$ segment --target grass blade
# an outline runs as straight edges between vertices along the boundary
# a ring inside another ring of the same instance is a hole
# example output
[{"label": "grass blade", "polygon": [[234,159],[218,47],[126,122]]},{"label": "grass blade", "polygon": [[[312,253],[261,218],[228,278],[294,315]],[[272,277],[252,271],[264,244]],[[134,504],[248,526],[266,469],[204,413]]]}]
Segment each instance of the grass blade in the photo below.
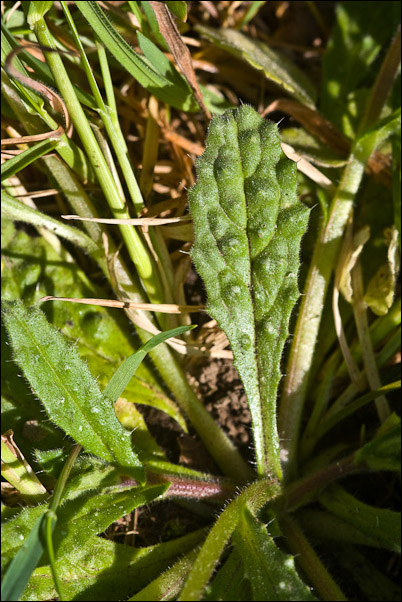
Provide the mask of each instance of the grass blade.
[{"label": "grass blade", "polygon": [[[143,87],[163,101],[178,109],[196,111],[197,105],[186,82],[178,74],[174,81],[160,71],[158,64],[154,64],[134,51],[128,43],[123,39],[104,14],[97,2],[89,1],[83,1],[76,4],[102,42],[115,58]],[[147,44],[151,44],[158,50],[149,39]]]},{"label": "grass blade", "polygon": [[49,152],[59,144],[59,140],[43,140],[34,145],[33,147],[26,150],[3,163],[1,167],[1,181],[3,181],[26,167],[45,154]]},{"label": "grass blade", "polygon": [[103,395],[110,399],[114,403],[120,396],[135,373],[138,367],[149,351],[161,343],[172,337],[177,336],[195,327],[196,326],[181,326],[168,331],[162,332],[155,336],[143,345],[133,354],[123,362],[123,363],[117,370],[103,391]]},{"label": "grass blade", "polygon": [[10,564],[2,582],[1,591],[1,598],[6,601],[19,600],[21,595],[24,590],[32,572],[36,567],[43,553],[44,549],[42,538],[42,526],[45,514],[45,506],[43,513],[37,520],[33,528],[27,538]]}]

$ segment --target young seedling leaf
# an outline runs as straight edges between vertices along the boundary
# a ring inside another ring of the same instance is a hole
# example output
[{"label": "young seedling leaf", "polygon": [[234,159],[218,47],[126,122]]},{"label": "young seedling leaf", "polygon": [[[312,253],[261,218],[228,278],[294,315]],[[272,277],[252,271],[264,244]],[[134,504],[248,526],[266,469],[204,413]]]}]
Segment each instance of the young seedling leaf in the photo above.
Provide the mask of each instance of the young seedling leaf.
[{"label": "young seedling leaf", "polygon": [[244,386],[251,412],[258,474],[271,473],[280,477],[279,444],[276,423],[276,400],[282,352],[287,337],[290,314],[299,296],[297,283],[300,240],[306,229],[309,211],[298,199],[296,193],[296,164],[283,155],[276,125],[263,120],[252,107],[244,105],[238,109],[227,111],[224,115],[212,118],[205,153],[196,161],[198,180],[189,193],[190,209],[193,216],[195,239],[192,255],[196,268],[204,281],[208,295],[208,311],[217,321],[228,337],[233,352],[234,362]]},{"label": "young seedling leaf", "polygon": [[15,359],[29,381],[36,395],[40,398],[51,420],[87,450],[107,461],[119,463],[141,483],[144,479],[144,471],[138,458],[132,450],[130,435],[119,422],[109,399],[103,395],[85,363],[81,360],[76,349],[68,345],[61,334],[47,321],[45,315],[36,307],[26,308],[21,301],[4,302],[4,318],[13,348]]}]

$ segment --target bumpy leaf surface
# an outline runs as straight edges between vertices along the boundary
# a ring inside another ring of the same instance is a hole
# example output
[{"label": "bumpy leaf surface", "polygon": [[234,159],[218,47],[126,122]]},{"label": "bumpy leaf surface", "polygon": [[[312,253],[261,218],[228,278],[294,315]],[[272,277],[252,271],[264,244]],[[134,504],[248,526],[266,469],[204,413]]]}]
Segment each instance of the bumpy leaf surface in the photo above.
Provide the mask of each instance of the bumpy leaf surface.
[{"label": "bumpy leaf surface", "polygon": [[234,356],[234,362],[244,386],[252,417],[258,472],[262,474],[269,472],[280,477],[279,445],[276,424],[276,397],[280,376],[280,363],[284,344],[288,335],[288,324],[292,309],[299,295],[297,283],[300,240],[306,229],[309,211],[298,199],[296,193],[296,164],[283,155],[276,125],[262,119],[252,107],[245,105],[212,119],[205,152],[197,161],[197,183],[189,193],[190,208],[194,223],[195,239],[192,255],[196,268],[204,281],[208,296],[208,310],[228,336]]}]

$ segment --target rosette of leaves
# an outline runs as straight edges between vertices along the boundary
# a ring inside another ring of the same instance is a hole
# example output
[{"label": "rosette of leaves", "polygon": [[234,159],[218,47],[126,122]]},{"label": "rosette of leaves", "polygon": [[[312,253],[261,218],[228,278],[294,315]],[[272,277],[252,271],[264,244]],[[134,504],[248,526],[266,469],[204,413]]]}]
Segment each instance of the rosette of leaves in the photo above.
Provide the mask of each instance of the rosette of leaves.
[{"label": "rosette of leaves", "polygon": [[296,197],[296,164],[287,158],[282,151],[277,126],[273,123],[262,119],[251,106],[244,105],[213,118],[210,125],[205,152],[196,162],[198,181],[189,193],[190,207],[194,223],[195,240],[192,255],[196,268],[204,281],[208,296],[208,310],[228,336],[234,356],[234,362],[243,383],[251,413],[257,466],[260,475],[268,473],[280,477],[279,441],[276,424],[276,400],[279,381],[281,377],[280,366],[283,349],[287,337],[290,315],[299,295],[297,284],[300,242],[307,226],[309,211]]}]

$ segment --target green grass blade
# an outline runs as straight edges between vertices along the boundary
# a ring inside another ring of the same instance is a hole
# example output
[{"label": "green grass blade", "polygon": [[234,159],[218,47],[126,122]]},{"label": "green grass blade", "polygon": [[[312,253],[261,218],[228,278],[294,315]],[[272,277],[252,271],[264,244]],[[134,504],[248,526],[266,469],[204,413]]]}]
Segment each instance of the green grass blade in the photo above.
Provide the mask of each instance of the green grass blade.
[{"label": "green grass blade", "polygon": [[133,354],[125,360],[121,366],[117,370],[102,393],[114,403],[121,395],[142,361],[150,350],[172,337],[178,336],[183,333],[195,327],[196,326],[181,326],[158,334],[153,337],[143,345]]},{"label": "green grass blade", "polygon": [[195,239],[192,255],[197,270],[204,280],[208,296],[208,311],[217,321],[228,337],[233,353],[235,364],[245,389],[252,418],[255,449],[259,474],[281,475],[276,417],[277,388],[281,377],[280,366],[283,348],[287,337],[290,314],[299,296],[297,282],[300,240],[306,229],[309,211],[296,197],[296,165],[282,154],[277,128],[273,123],[262,120],[253,108],[245,105],[238,109],[226,112],[222,117],[214,117],[210,126],[206,150],[197,163],[198,181],[189,193],[190,209],[193,216]]},{"label": "green grass blade", "polygon": [[355,400],[335,413],[328,414],[328,417],[324,416],[321,423],[318,426],[313,434],[315,442],[321,438],[331,429],[342,420],[353,414],[365,405],[382,395],[390,393],[401,388],[401,381],[399,380],[384,386],[374,391],[371,391]]},{"label": "green grass blade", "polygon": [[45,407],[50,419],[87,450],[107,461],[119,463],[140,482],[144,481],[145,473],[138,458],[132,449],[130,433],[125,430],[116,417],[112,403],[102,394],[96,381],[91,374],[87,366],[81,359],[76,349],[68,345],[58,330],[48,323],[44,314],[36,307],[26,308],[21,301],[4,302],[3,314],[12,345],[16,362],[21,367],[35,392]]},{"label": "green grass blade", "polygon": [[9,566],[2,582],[1,591],[1,598],[5,601],[18,601],[33,571],[36,567],[44,551],[42,529],[45,513],[45,506],[43,513],[37,520],[33,528],[15,556]]},{"label": "green grass blade", "polygon": [[162,74],[158,64],[153,64],[141,55],[137,54],[112,25],[96,2],[90,1],[83,1],[76,4],[98,36],[101,41],[119,63],[145,88],[161,100],[176,108],[195,111],[198,106],[192,96],[190,88],[186,86],[177,87],[177,80],[173,81]]},{"label": "green grass blade", "polygon": [[2,182],[26,167],[45,154],[49,152],[59,144],[59,140],[43,140],[19,154],[3,163],[1,167],[1,180]]},{"label": "green grass blade", "polygon": [[76,245],[93,257],[96,261],[100,262],[102,252],[89,236],[76,228],[66,224],[26,205],[20,201],[14,198],[3,189],[1,192],[1,215],[5,218],[30,224],[34,226],[47,228],[50,231]]}]

